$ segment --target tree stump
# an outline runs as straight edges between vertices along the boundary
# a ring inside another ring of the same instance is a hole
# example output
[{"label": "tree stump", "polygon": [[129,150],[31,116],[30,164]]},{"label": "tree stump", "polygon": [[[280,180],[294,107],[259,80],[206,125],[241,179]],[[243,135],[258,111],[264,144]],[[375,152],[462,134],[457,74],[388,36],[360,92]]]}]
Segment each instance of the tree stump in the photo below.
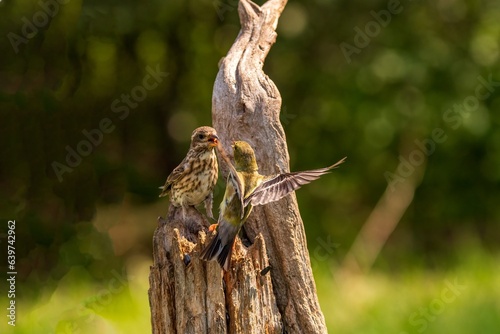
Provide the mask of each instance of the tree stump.
[{"label": "tree stump", "polygon": [[149,295],[153,333],[246,333],[282,333],[282,326],[280,314],[277,308],[270,275],[261,275],[262,270],[268,266],[267,253],[262,236],[258,235],[252,246],[246,250],[238,239],[233,254],[232,270],[224,275],[222,270],[216,261],[205,262],[199,258],[199,254],[206,243],[206,226],[208,222],[204,216],[192,208],[187,211],[186,217],[182,219],[182,210],[171,206],[167,220],[160,217],[153,239],[153,265],[150,272],[150,284]]},{"label": "tree stump", "polygon": [[[318,301],[308,253],[304,229],[294,193],[276,202],[260,207],[255,207],[243,229],[252,243],[248,250],[237,237],[233,253],[231,270],[224,274],[216,261],[206,262],[199,259],[199,254],[206,241],[206,219],[196,209],[188,210],[186,219],[182,219],[179,209],[171,207],[166,220],[159,218],[159,224],[154,235],[154,262],[151,268],[149,297],[152,316],[152,333],[327,333],[326,326]],[[275,85],[263,71],[264,60],[276,39],[276,26],[287,0],[270,0],[260,7],[249,0],[240,0],[238,10],[242,28],[226,57],[222,60],[214,86],[212,106],[213,126],[217,131],[227,153],[233,153],[229,146],[233,140],[245,140],[255,149],[260,174],[269,175],[289,171],[289,159],[285,135],[279,120],[281,105],[281,96]],[[228,175],[222,164],[222,173]]]}]

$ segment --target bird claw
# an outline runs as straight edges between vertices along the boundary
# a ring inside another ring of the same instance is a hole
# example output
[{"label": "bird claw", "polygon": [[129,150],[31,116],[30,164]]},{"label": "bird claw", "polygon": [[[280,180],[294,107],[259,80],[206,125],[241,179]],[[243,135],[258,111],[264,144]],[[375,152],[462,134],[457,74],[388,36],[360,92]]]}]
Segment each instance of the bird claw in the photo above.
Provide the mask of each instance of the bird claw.
[{"label": "bird claw", "polygon": [[211,224],[208,228],[209,231],[212,232],[216,230],[218,226],[218,224]]}]

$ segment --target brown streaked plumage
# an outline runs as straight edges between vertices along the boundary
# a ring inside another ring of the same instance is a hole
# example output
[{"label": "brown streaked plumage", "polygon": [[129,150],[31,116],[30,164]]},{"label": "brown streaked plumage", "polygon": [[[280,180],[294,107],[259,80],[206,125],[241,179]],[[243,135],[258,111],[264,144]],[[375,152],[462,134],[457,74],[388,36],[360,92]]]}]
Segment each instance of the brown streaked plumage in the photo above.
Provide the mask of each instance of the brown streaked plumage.
[{"label": "brown streaked plumage", "polygon": [[218,145],[218,139],[216,130],[211,127],[203,126],[194,130],[191,137],[191,144],[188,153],[184,159],[171,173],[168,177],[164,186],[160,187],[162,190],[160,197],[170,194],[170,202],[177,207],[182,207],[183,211],[183,215],[185,215],[185,208],[189,206],[195,206],[204,202],[208,217],[213,218],[212,210],[213,190],[218,178],[218,166],[217,159],[214,148]]}]

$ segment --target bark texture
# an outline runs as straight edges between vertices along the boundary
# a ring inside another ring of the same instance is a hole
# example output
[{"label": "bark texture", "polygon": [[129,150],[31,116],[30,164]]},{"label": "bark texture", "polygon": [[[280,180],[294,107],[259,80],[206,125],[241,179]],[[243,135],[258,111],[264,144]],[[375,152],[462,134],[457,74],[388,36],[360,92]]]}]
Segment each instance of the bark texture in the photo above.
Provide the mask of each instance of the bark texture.
[{"label": "bark texture", "polygon": [[[233,140],[245,140],[255,149],[260,174],[267,175],[289,171],[289,159],[285,135],[279,120],[281,105],[281,96],[275,85],[263,71],[264,61],[276,39],[277,35],[275,31],[279,17],[287,2],[282,0],[268,1],[260,7],[247,0],[241,0],[239,4],[239,14],[242,28],[235,42],[225,58],[221,61],[214,87],[212,106],[213,125],[221,136],[226,151],[231,152],[230,145]],[[298,208],[295,195],[293,194],[277,202],[255,208],[244,228],[251,241],[261,232],[268,251],[273,287],[285,330],[289,333],[327,333],[325,322],[319,305],[312,273],[303,223]]]},{"label": "bark texture", "polygon": [[[251,244],[247,249],[237,237],[233,253],[231,271],[223,273],[216,261],[206,262],[199,260],[199,254],[206,241],[206,218],[194,209],[189,209],[184,220],[181,216],[181,210],[171,207],[167,219],[159,218],[154,237],[154,262],[151,268],[149,297],[152,316],[152,333],[327,333],[325,322],[318,302],[315,285],[312,274],[304,229],[294,193],[277,202],[255,208],[244,228]],[[213,122],[226,151],[232,153],[230,145],[233,140],[245,140],[254,148],[260,173],[266,175],[289,171],[289,159],[285,135],[279,120],[281,105],[281,96],[275,85],[263,71],[264,60],[276,39],[276,26],[287,1],[281,0],[270,0],[260,7],[249,0],[240,0],[238,10],[242,28],[227,56],[220,63],[220,68],[214,85],[212,110]]]},{"label": "bark texture", "polygon": [[216,261],[207,262],[200,259],[199,254],[206,243],[206,235],[208,223],[205,217],[194,208],[188,209],[186,217],[182,217],[182,210],[170,206],[168,218],[158,217],[158,225],[153,238],[153,265],[150,269],[150,281],[149,298],[153,333],[183,334],[188,333],[198,334],[203,333],[282,333],[281,315],[277,307],[270,275],[262,272],[268,266],[267,251],[262,236],[257,236],[253,244],[247,249],[237,240],[233,254],[233,263],[231,272],[224,274]]}]

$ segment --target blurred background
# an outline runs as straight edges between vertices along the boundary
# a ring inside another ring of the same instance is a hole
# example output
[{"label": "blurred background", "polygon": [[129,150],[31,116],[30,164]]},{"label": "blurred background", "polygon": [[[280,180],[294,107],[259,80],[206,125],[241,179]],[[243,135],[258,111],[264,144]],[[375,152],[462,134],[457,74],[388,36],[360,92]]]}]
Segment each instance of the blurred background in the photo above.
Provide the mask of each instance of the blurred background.
[{"label": "blurred background", "polygon": [[[388,0],[364,1],[290,1],[279,22],[277,39],[263,68],[280,90],[283,100],[281,120],[287,136],[292,171],[328,166],[346,155],[348,159],[339,169],[297,192],[320,301],[330,333],[495,333],[500,327],[500,277],[499,247],[500,195],[500,3],[496,1],[443,0],[435,1]],[[198,126],[211,124],[211,94],[220,58],[226,54],[239,31],[236,0],[162,1],[1,0],[0,5],[0,140],[1,246],[3,259],[7,258],[7,221],[16,220],[16,327],[8,326],[5,314],[0,325],[1,333],[146,333],[151,330],[147,295],[149,268],[152,262],[152,237],[158,216],[166,214],[168,199],[158,199],[158,188],[187,152],[191,131]],[[216,204],[221,200],[224,184],[221,179],[216,189]],[[10,305],[2,284],[1,309]],[[6,261],[2,260],[2,272],[7,273]]]}]

